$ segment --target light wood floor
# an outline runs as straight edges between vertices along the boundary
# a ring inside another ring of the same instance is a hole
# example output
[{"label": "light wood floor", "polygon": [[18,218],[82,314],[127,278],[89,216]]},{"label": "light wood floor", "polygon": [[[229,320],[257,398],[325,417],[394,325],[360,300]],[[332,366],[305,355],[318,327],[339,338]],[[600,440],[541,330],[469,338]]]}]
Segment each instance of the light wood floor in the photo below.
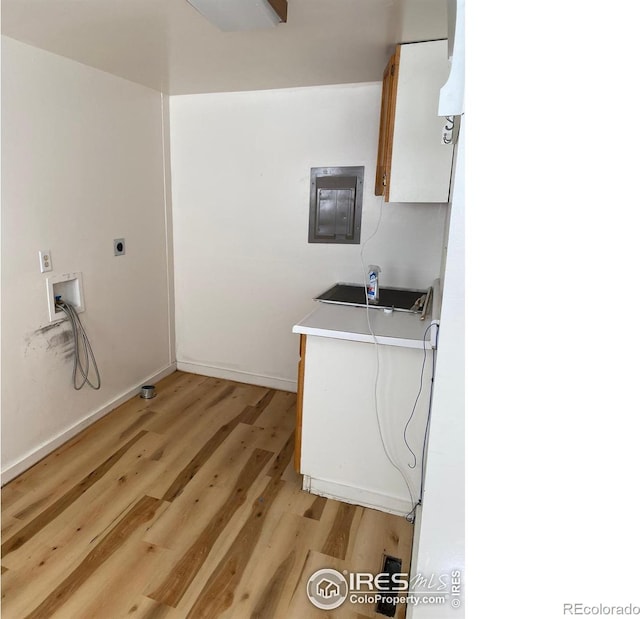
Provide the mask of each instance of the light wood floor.
[{"label": "light wood floor", "polygon": [[[300,490],[301,479],[292,468],[296,394],[178,372],[158,383],[156,399],[131,399],[7,485],[2,491],[2,619],[43,618],[235,618],[314,619],[380,617],[372,606],[346,604],[332,612],[315,609],[305,595],[307,578],[317,569],[331,567],[341,570],[379,572],[385,553],[403,559],[403,571],[409,571],[412,526],[403,518],[310,495]],[[404,608],[398,608],[396,617],[404,617]]]}]

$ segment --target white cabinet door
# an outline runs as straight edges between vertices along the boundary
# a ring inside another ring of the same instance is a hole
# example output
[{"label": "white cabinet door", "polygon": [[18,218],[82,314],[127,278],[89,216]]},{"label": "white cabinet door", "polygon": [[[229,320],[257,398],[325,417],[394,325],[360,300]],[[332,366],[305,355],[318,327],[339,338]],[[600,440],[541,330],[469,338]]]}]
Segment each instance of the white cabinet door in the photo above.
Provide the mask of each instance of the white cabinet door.
[{"label": "white cabinet door", "polygon": [[442,203],[448,201],[453,157],[453,145],[440,143],[445,119],[438,116],[438,108],[440,89],[446,83],[449,72],[449,64],[447,56],[447,40],[401,45],[400,51],[390,176],[389,202],[423,202]]}]

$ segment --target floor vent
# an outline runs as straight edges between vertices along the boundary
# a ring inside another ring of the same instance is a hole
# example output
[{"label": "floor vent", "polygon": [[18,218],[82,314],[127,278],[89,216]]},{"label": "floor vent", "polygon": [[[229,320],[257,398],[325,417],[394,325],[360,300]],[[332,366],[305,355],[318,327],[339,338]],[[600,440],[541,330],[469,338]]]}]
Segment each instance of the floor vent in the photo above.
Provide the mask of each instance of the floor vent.
[{"label": "floor vent", "polygon": [[[394,585],[390,584],[386,589],[380,588],[378,592],[386,597],[384,598],[390,598],[383,601],[379,601],[376,608],[376,612],[388,617],[394,617],[396,610],[398,595],[398,591],[393,589]],[[391,575],[396,574],[401,572],[401,567],[402,563],[400,559],[385,555],[383,567],[381,573],[389,575],[389,582],[391,582]]]}]

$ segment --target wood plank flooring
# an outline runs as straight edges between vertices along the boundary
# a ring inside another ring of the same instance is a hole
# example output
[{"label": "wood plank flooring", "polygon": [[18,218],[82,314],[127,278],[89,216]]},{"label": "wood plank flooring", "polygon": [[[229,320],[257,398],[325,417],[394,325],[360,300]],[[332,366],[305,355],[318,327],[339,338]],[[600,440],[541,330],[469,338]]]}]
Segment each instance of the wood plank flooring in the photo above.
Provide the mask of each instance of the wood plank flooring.
[{"label": "wood plank flooring", "polygon": [[[97,618],[177,619],[181,618],[276,619],[381,617],[372,606],[346,604],[331,612],[314,608],[306,597],[307,578],[317,569],[331,567],[340,570],[379,572],[385,553],[401,558],[408,572],[413,527],[403,518],[301,492],[301,477],[293,470],[296,394],[175,371],[157,385],[157,397],[148,401],[134,397],[2,488],[2,619]],[[399,606],[395,617],[403,618],[406,610]]]}]

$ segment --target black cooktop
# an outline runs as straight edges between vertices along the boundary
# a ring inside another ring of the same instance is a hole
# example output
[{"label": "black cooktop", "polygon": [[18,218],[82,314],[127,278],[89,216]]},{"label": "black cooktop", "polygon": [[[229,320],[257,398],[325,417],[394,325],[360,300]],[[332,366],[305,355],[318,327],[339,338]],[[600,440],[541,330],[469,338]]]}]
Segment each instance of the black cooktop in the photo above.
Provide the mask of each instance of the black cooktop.
[{"label": "black cooktop", "polygon": [[[381,287],[379,291],[379,302],[375,305],[370,303],[370,307],[387,308],[393,308],[399,310],[409,311],[419,298],[428,291],[424,290],[415,290],[395,288],[383,288]],[[324,302],[351,305],[366,306],[366,297],[364,285],[338,283],[314,299]]]}]

